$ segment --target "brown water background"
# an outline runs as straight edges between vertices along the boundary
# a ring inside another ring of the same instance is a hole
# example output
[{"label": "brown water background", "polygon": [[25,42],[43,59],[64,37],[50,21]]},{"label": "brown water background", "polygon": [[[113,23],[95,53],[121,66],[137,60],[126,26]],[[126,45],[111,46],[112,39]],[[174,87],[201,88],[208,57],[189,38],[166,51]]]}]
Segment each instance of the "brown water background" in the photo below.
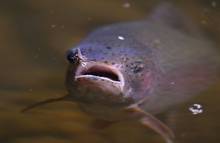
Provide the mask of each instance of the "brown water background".
[{"label": "brown water background", "polygon": [[[160,3],[160,0],[65,0],[61,1],[55,0],[0,0],[0,87],[0,143],[162,143],[163,141],[159,136],[150,130],[147,130],[137,123],[125,122],[115,124],[103,130],[97,130],[92,126],[93,118],[81,112],[75,103],[63,102],[49,104],[35,109],[30,112],[23,114],[19,110],[32,103],[53,97],[58,97],[66,94],[64,83],[65,73],[67,65],[65,58],[65,52],[84,37],[90,31],[105,24],[146,18],[151,9]],[[159,118],[168,124],[174,131],[176,135],[176,139],[178,143],[220,143],[220,86],[216,85],[193,100],[177,107],[172,111],[162,114]],[[190,1],[182,0],[173,1],[176,6],[181,8],[200,26],[205,30],[209,32],[209,36],[219,44],[220,38],[220,1],[216,0],[194,0]],[[203,113],[198,115],[193,115],[188,109],[193,103],[200,103],[203,107]]]}]

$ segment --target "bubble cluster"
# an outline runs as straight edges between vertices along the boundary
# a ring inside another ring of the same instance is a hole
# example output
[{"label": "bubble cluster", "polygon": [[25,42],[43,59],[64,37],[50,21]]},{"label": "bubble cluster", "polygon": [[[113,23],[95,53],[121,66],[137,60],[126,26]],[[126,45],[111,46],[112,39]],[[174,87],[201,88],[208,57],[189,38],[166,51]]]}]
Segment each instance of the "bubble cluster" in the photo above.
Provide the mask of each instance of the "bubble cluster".
[{"label": "bubble cluster", "polygon": [[198,104],[193,104],[193,105],[189,107],[189,112],[190,110],[192,114],[195,115],[203,113],[203,109],[202,105]]}]

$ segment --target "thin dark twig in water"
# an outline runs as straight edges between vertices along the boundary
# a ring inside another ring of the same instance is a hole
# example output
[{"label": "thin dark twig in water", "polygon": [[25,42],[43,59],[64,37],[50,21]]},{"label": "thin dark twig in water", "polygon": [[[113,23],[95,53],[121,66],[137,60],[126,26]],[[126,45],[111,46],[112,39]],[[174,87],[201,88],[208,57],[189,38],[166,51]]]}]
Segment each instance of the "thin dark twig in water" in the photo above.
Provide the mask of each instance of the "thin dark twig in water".
[{"label": "thin dark twig in water", "polygon": [[47,99],[47,100],[36,103],[24,108],[24,109],[21,110],[22,113],[26,112],[36,107],[50,103],[51,103],[64,100],[65,99],[67,99],[65,98],[69,95],[57,98]]}]

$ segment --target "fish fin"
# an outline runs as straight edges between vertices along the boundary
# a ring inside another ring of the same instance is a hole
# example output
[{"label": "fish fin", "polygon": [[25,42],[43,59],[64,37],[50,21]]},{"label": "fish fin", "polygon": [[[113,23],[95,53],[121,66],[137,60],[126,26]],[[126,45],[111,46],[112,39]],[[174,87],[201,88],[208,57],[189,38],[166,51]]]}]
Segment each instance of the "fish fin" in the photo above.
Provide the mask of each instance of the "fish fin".
[{"label": "fish fin", "polygon": [[64,95],[66,96],[55,98],[47,99],[43,101],[38,102],[34,104],[28,106],[21,110],[22,113],[23,111],[23,113],[33,109],[34,108],[47,104],[56,102],[65,100],[68,96],[69,95]]},{"label": "fish fin", "polygon": [[183,32],[189,34],[193,36],[202,37],[203,33],[198,27],[198,26],[193,23],[193,20],[188,17],[180,10],[180,8],[175,7],[175,5],[171,3],[167,2],[163,2],[153,10],[151,16],[150,14],[150,19],[153,21],[161,23],[166,25],[172,28],[174,28]]},{"label": "fish fin", "polygon": [[141,117],[140,122],[140,123],[146,127],[148,127],[155,131],[156,132],[163,137],[163,138],[166,142],[167,143],[173,143],[174,137],[175,137],[173,132],[170,128],[155,117],[149,113],[146,112],[141,109],[136,105],[133,105],[126,108],[126,110],[135,114],[136,114],[136,115]]}]

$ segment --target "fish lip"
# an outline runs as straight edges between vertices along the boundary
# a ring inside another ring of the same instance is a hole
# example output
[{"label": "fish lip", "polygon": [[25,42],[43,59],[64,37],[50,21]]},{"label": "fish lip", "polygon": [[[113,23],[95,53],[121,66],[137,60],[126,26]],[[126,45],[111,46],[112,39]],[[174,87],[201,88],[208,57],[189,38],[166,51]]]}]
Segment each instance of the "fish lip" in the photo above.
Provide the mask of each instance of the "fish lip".
[{"label": "fish lip", "polygon": [[[114,85],[114,87],[118,88],[120,91],[121,92],[123,91],[124,85],[125,84],[123,75],[120,70],[115,67],[114,66],[102,63],[94,62],[85,62],[87,63],[83,63],[78,66],[76,71],[75,74],[75,81],[80,81],[82,79],[89,81],[94,81],[98,79],[99,79],[107,83]],[[108,73],[115,77],[113,78],[111,78],[107,76],[101,76],[93,74],[89,74],[93,72],[95,72],[100,73],[98,72]],[[104,84],[103,86],[105,86]]]}]

